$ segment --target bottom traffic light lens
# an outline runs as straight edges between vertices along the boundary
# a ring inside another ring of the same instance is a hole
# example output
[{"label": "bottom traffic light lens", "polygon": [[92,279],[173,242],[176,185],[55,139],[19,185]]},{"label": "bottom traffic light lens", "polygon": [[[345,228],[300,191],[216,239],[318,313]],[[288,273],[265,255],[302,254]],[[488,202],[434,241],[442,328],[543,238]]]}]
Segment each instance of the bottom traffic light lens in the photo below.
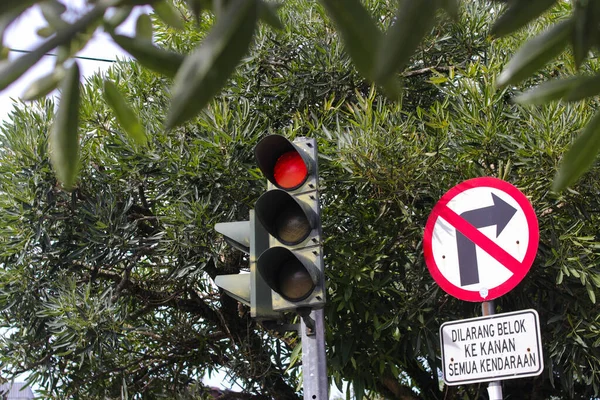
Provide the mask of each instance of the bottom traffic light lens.
[{"label": "bottom traffic light lens", "polygon": [[279,288],[278,292],[285,298],[290,301],[301,301],[310,295],[314,289],[315,285],[309,273],[300,261],[296,259],[297,260],[290,260],[281,266],[277,279],[278,287]]}]

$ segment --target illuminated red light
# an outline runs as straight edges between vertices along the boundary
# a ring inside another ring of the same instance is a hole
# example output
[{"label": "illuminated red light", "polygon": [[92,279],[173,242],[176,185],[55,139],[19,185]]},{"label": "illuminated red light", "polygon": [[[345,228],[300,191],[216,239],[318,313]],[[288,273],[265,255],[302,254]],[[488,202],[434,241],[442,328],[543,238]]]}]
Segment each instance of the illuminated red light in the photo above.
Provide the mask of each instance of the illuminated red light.
[{"label": "illuminated red light", "polygon": [[308,173],[306,165],[300,155],[295,151],[289,151],[280,156],[277,160],[274,167],[274,180],[282,189],[292,189],[297,187],[305,181]]}]

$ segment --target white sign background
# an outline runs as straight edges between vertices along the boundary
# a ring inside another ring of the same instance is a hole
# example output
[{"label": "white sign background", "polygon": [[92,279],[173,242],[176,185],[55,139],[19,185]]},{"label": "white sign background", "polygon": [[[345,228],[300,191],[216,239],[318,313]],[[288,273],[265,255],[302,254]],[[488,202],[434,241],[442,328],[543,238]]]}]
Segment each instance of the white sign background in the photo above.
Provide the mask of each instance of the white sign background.
[{"label": "white sign background", "polygon": [[442,353],[442,364],[444,375],[444,381],[449,385],[454,385],[519,378],[539,375],[543,370],[543,357],[538,314],[534,309],[449,322],[443,324],[440,328],[440,338]]}]

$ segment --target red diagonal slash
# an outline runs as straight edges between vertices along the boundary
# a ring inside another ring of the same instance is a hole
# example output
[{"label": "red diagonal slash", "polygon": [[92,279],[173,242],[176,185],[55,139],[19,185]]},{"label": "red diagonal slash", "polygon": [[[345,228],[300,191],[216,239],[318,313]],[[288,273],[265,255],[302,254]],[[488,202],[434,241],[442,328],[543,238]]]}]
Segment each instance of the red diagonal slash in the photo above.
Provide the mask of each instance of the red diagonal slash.
[{"label": "red diagonal slash", "polygon": [[463,218],[447,206],[440,207],[439,215],[464,235],[476,245],[490,255],[514,274],[523,268],[521,263],[505,250],[469,223]]}]

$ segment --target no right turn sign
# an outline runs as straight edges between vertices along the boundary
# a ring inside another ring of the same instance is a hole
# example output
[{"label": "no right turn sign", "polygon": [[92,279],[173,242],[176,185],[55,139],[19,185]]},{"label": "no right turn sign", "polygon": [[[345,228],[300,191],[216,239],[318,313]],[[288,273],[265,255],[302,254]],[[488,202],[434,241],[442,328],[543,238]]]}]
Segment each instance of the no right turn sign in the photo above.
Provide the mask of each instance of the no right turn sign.
[{"label": "no right turn sign", "polygon": [[489,301],[505,294],[514,288],[526,275],[535,258],[538,246],[539,235],[537,218],[531,205],[525,195],[512,185],[497,178],[485,177],[472,179],[461,183],[449,190],[434,207],[426,224],[424,236],[424,257],[430,273],[443,290],[457,298],[468,301]]}]

